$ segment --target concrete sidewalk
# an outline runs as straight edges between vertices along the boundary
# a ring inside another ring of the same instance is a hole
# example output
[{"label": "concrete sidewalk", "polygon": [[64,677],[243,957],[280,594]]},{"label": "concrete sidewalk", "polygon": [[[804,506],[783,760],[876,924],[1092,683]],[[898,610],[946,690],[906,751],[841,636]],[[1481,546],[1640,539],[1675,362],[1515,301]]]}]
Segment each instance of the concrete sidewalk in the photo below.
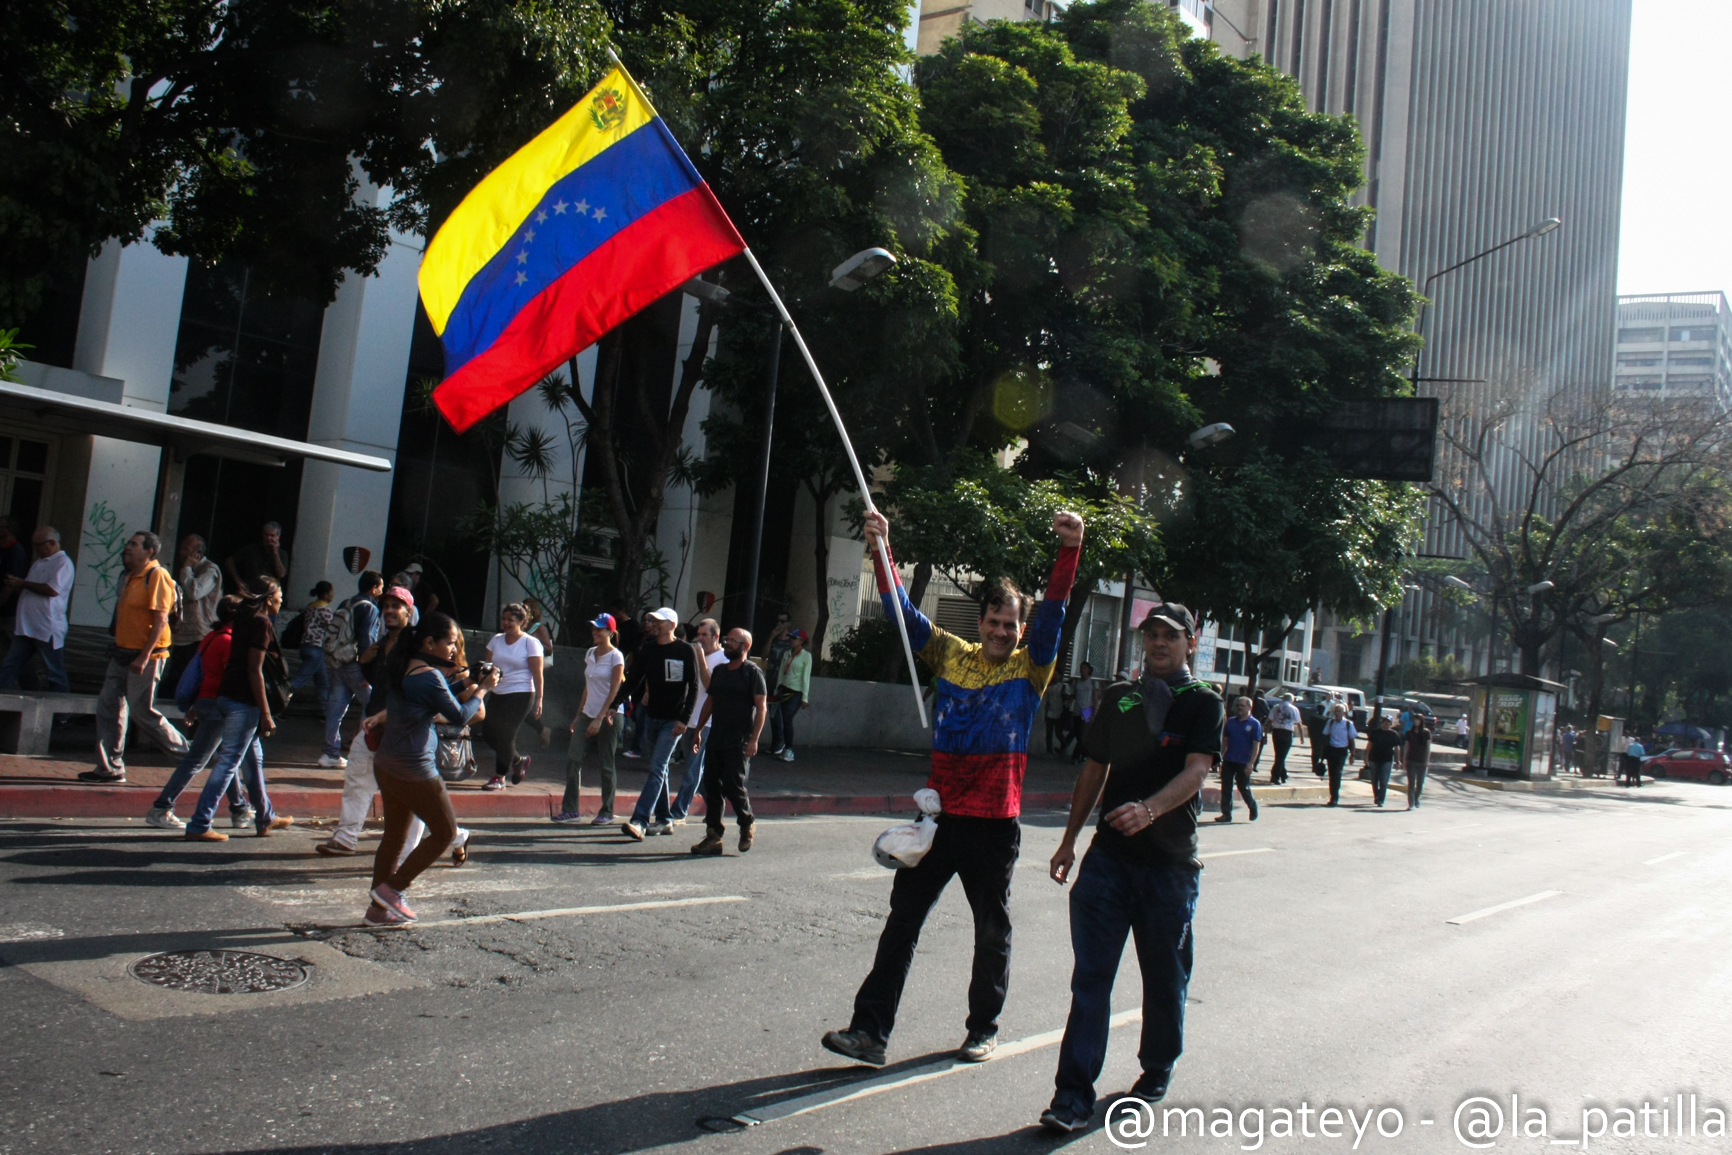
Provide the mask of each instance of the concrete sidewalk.
[{"label": "concrete sidewalk", "polygon": [[[754,810],[765,815],[830,814],[912,814],[912,794],[926,784],[929,759],[926,751],[799,747],[794,763],[761,756],[752,760],[750,786]],[[172,758],[136,744],[128,753],[128,783],[113,786],[82,783],[75,776],[93,766],[94,724],[57,730],[51,752],[44,756],[0,755],[0,818],[143,817],[172,771]],[[290,717],[266,745],[266,784],[275,810],[299,818],[334,818],[339,812],[343,770],[318,768],[322,728],[315,719]],[[456,813],[465,818],[548,818],[559,810],[567,774],[562,750],[538,748],[533,733],[525,730],[520,749],[533,757],[527,781],[500,792],[481,789],[490,772],[493,752],[481,741],[475,743],[481,771],[469,781],[449,785]],[[1022,796],[1024,812],[1068,809],[1078,767],[1038,751],[1030,759]],[[1327,785],[1312,774],[1300,748],[1290,760],[1291,780],[1284,786],[1267,785],[1267,759],[1253,786],[1260,803],[1321,802],[1327,800]],[[646,778],[642,761],[621,754],[615,810],[623,817],[629,815]],[[584,780],[580,810],[591,815],[599,808],[599,792],[592,773]],[[200,773],[181,796],[176,809],[186,817],[206,779]],[[1202,793],[1204,809],[1219,809],[1219,784],[1213,777]],[[680,764],[669,775],[677,791],[684,769]],[[692,813],[704,812],[699,798]]]}]

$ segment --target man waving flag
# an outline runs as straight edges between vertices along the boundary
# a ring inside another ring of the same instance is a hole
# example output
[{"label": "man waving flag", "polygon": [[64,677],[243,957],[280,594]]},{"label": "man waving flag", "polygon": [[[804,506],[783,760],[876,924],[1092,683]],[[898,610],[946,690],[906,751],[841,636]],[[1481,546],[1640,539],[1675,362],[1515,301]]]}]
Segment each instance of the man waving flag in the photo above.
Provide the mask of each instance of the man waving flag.
[{"label": "man waving flag", "polygon": [[739,254],[746,245],[708,187],[624,68],[616,65],[579,103],[480,182],[446,221],[427,248],[419,275],[420,298],[446,352],[446,377],[432,397],[453,428],[463,432],[631,316],[703,271]]}]

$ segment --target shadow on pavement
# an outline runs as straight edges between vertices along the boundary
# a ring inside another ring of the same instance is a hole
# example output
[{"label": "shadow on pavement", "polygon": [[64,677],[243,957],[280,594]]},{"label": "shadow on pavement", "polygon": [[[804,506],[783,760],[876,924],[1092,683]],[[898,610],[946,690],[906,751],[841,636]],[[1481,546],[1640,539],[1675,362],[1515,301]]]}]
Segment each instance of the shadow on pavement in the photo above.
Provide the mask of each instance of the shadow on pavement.
[{"label": "shadow on pavement", "polygon": [[[323,1144],[252,1148],[256,1155],[390,1155],[489,1152],[582,1152],[588,1155],[620,1155],[703,1138],[707,1133],[702,1122],[722,1119],[790,1097],[839,1088],[930,1063],[942,1056],[936,1053],[907,1059],[882,1069],[853,1066],[818,1068],[701,1088],[651,1093],[468,1131],[381,1143]],[[927,1152],[980,1153],[1006,1149],[1000,1137],[960,1146],[920,1148]],[[796,1144],[782,1150],[781,1155],[818,1155],[823,1148]],[[1026,1150],[1047,1152],[1055,1145],[1049,1141]],[[785,1126],[772,1121],[765,1128]]]}]

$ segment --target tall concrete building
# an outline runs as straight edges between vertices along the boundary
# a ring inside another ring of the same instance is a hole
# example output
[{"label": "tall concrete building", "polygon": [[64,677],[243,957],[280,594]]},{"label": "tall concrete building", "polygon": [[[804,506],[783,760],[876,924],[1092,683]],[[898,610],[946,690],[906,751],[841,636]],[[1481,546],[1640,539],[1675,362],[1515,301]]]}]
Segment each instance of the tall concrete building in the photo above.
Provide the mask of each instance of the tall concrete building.
[{"label": "tall concrete building", "polygon": [[1724,411],[1732,407],[1732,310],[1724,292],[1629,295],[1618,298],[1615,388],[1620,396],[1666,400],[1703,399]]},{"label": "tall concrete building", "polygon": [[913,46],[919,55],[929,55],[937,52],[944,41],[955,36],[969,23],[985,23],[995,20],[1046,20],[1052,16],[1057,6],[1052,0],[920,0],[914,26],[917,30]]},{"label": "tall concrete building", "polygon": [[[1209,37],[1231,56],[1260,56],[1297,79],[1313,110],[1355,116],[1367,143],[1366,182],[1360,200],[1377,212],[1366,241],[1384,266],[1425,286],[1432,275],[1556,217],[1564,223],[1555,233],[1519,243],[1429,283],[1422,376],[1443,379],[1420,387],[1446,397],[1446,410],[1481,416],[1511,398],[1604,397],[1612,374],[1631,0],[1212,0],[1206,22]],[[1486,668],[1485,640],[1454,631],[1423,597],[1402,606],[1399,644],[1390,658],[1454,655],[1470,668]],[[1326,623],[1319,674],[1333,681],[1369,681],[1375,676],[1376,641]],[[1491,470],[1504,493],[1520,486],[1518,456],[1538,435],[1537,424],[1516,420]],[[1463,530],[1434,502],[1422,552],[1465,557]],[[1483,506],[1485,487],[1466,479],[1462,497]]]}]

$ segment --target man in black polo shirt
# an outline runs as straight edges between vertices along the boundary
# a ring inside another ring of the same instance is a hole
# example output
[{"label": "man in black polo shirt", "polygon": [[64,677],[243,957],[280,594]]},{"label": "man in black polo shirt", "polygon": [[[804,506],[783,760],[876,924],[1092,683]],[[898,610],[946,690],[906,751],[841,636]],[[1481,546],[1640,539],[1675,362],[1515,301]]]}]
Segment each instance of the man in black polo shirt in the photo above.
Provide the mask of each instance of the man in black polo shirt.
[{"label": "man in black polo shirt", "polygon": [[1152,607],[1142,623],[1145,664],[1141,681],[1116,683],[1104,695],[1086,733],[1087,762],[1074,788],[1069,823],[1050,865],[1050,876],[1063,886],[1076,862],[1075,839],[1099,800],[1102,817],[1069,899],[1073,950],[1072,1003],[1060,1050],[1054,1099],[1039,1121],[1049,1130],[1064,1133],[1089,1124],[1096,1102],[1094,1085],[1103,1067],[1108,1039],[1112,988],[1127,938],[1134,930],[1144,990],[1143,1026],[1139,1056],[1144,1071],[1129,1094],[1151,1103],[1163,1098],[1182,1045],[1183,1010],[1193,959],[1192,921],[1198,892],[1197,826],[1201,785],[1221,754],[1224,717],[1222,698],[1190,674],[1189,661],[1197,646],[1194,618],[1184,606],[1165,603]]}]

